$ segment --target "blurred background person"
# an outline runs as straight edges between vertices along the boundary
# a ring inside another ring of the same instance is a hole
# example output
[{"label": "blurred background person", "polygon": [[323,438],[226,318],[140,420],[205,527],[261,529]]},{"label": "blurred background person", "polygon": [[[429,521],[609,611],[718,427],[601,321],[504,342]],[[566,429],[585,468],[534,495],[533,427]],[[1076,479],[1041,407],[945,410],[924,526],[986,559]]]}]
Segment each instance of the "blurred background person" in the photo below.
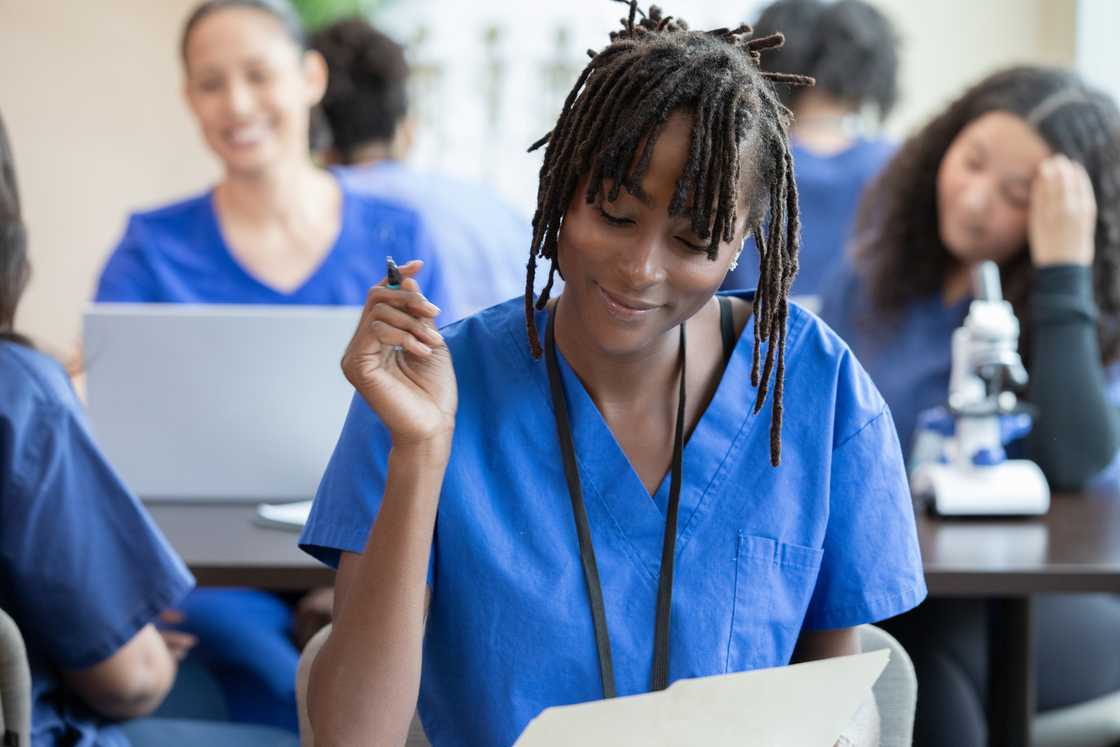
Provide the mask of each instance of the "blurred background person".
[{"label": "blurred background person", "polygon": [[[441,322],[456,318],[418,215],[412,210],[354,190],[312,161],[310,150],[311,113],[327,86],[327,67],[319,53],[307,50],[299,19],[285,0],[208,0],[196,6],[183,27],[180,46],[186,100],[209,149],[220,160],[224,174],[217,185],[198,196],[131,216],[125,233],[103,269],[95,296],[97,302],[362,305],[369,289],[384,273],[387,254],[399,260],[427,259],[420,272],[433,302],[445,309]],[[199,637],[195,655],[219,678],[232,719],[298,730],[294,684],[299,651],[293,636],[295,597],[250,589],[210,589],[195,590],[183,603],[181,628]]]},{"label": "blurred background person", "polygon": [[321,106],[331,133],[331,146],[323,152],[325,162],[347,166],[338,172],[343,183],[358,192],[394,200],[416,210],[424,220],[445,277],[455,279],[445,285],[452,306],[464,316],[523,293],[524,272],[531,235],[529,222],[489,187],[442,174],[414,170],[405,163],[414,138],[415,121],[410,117],[408,89],[409,67],[402,47],[362,18],[354,17],[335,22],[313,34],[310,45],[324,57],[329,69],[328,85]]},{"label": "blurred background person", "polygon": [[[782,31],[786,44],[763,57],[763,66],[768,71],[809,75],[817,81],[814,87],[800,88],[777,84],[777,90],[794,115],[791,138],[802,220],[802,251],[793,293],[802,296],[819,294],[832,266],[840,259],[855,216],[860,194],[889,158],[894,147],[890,140],[873,133],[887,119],[897,99],[899,37],[887,16],[865,0],[779,0],[765,7],[753,25],[758,36]],[[757,252],[751,250],[725,283],[725,288],[756,287],[758,275]]]}]

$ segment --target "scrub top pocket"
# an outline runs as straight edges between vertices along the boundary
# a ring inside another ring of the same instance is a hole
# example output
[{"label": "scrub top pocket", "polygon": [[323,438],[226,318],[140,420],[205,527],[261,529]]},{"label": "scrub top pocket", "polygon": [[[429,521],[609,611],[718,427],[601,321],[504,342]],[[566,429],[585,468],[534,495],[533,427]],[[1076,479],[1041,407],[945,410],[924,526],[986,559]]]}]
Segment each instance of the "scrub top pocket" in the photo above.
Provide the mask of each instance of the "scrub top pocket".
[{"label": "scrub top pocket", "polygon": [[777,666],[788,662],[801,629],[803,620],[814,590],[823,555],[823,550],[749,534],[739,531],[737,542],[734,594],[730,635],[728,643],[725,671],[732,672]]}]

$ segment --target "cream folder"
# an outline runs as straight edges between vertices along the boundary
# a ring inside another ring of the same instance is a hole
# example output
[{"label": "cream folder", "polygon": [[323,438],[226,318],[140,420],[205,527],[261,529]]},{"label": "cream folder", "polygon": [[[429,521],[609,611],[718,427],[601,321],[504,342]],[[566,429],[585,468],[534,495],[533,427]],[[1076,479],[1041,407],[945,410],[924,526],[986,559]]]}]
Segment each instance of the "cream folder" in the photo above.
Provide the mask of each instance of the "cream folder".
[{"label": "cream folder", "polygon": [[586,747],[632,745],[655,747],[702,746],[831,747],[863,701],[888,663],[889,651],[883,650],[770,669],[676,681],[666,691],[546,709],[528,725],[514,747]]}]

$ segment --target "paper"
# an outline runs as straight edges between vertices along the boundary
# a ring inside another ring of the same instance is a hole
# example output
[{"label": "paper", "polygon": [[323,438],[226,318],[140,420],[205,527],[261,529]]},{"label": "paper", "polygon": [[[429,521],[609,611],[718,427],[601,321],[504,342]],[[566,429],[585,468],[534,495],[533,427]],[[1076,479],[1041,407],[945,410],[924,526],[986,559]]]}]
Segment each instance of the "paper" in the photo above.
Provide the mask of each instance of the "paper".
[{"label": "paper", "polygon": [[308,518],[312,504],[311,500],[279,504],[259,504],[257,510],[256,523],[263,526],[298,531],[302,529]]},{"label": "paper", "polygon": [[546,709],[528,725],[514,747],[588,747],[639,744],[654,747],[703,746],[831,747],[853,717],[860,704],[870,697],[871,688],[886,666],[890,651],[883,650],[783,667],[679,681],[660,692]]}]

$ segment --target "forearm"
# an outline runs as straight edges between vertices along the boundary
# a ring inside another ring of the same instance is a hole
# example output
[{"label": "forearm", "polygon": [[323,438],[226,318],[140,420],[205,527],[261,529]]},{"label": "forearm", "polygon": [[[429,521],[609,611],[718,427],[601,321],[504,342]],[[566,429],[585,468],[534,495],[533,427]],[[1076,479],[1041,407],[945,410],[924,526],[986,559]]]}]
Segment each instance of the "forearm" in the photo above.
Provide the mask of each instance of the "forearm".
[{"label": "forearm", "polygon": [[317,745],[381,744],[403,744],[415,707],[419,685],[424,627],[427,573],[440,492],[451,444],[442,442],[422,448],[393,449],[390,454],[384,499],[363,554],[354,557],[354,575],[340,592],[332,631],[312,667],[308,704]]},{"label": "forearm", "polygon": [[177,663],[153,625],[147,625],[108,660],[88,669],[66,673],[66,679],[69,686],[96,712],[110,719],[131,719],[148,715],[160,705],[170,690],[177,672]]},{"label": "forearm", "polygon": [[1096,334],[1096,309],[1092,299],[1091,268],[1066,265],[1037,269],[1031,298],[1032,316],[1031,324],[1032,338],[1030,399],[1038,411],[1035,427],[1028,441],[1029,455],[1037,462],[1055,489],[1078,490],[1112,461],[1120,446],[1120,417],[1109,400]]}]

